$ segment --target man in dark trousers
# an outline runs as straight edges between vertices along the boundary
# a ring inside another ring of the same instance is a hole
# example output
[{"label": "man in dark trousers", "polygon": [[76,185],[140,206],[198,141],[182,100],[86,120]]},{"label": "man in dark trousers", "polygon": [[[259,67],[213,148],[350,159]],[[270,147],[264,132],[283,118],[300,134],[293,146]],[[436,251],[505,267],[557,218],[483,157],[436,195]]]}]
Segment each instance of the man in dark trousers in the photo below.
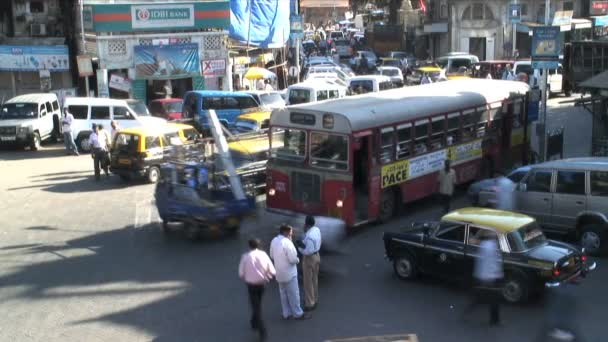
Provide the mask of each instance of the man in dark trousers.
[{"label": "man in dark trousers", "polygon": [[319,228],[315,226],[315,220],[313,216],[306,216],[304,228],[305,234],[303,239],[299,244],[299,252],[303,255],[302,264],[303,280],[305,299],[304,311],[310,311],[315,309],[318,303],[318,277],[320,262],[320,257],[319,253],[321,246],[321,233]]},{"label": "man in dark trousers", "polygon": [[276,272],[273,264],[268,255],[264,251],[259,249],[261,243],[259,239],[250,239],[249,244],[250,251],[242,256],[239,266],[239,277],[244,280],[247,285],[252,314],[250,322],[253,330],[258,330],[261,339],[265,339],[267,334],[266,328],[262,319],[262,310],[261,306],[265,285],[275,276]]}]

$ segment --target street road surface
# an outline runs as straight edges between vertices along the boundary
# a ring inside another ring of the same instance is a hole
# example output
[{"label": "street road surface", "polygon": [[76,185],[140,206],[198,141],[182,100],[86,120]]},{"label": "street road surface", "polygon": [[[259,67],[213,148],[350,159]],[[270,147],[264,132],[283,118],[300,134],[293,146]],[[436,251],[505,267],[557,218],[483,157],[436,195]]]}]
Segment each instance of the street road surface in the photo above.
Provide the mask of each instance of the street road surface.
[{"label": "street road surface", "polygon": [[[158,215],[153,204],[153,186],[139,183],[124,184],[116,176],[94,182],[91,159],[87,154],[79,157],[66,156],[60,146],[45,146],[40,152],[0,150],[0,275],[0,341],[237,341],[256,341],[256,336],[249,328],[249,310],[245,287],[237,277],[237,265],[249,237],[258,236],[268,245],[284,218],[259,211],[260,215],[245,222],[239,235],[191,242],[177,234],[165,237],[160,229]],[[523,305],[503,307],[504,326],[490,329],[486,324],[486,312],[481,310],[465,323],[460,314],[468,300],[467,291],[458,285],[428,278],[413,282],[400,281],[393,275],[392,266],[383,257],[382,233],[408,227],[413,221],[438,218],[441,209],[430,199],[408,206],[401,216],[384,225],[370,225],[355,230],[341,243],[339,251],[322,257],[323,272],[320,281],[320,304],[309,321],[283,321],[280,317],[280,302],[276,283],[270,283],[264,298],[264,315],[269,331],[269,341],[322,341],[361,336],[415,334],[420,342],[487,341],[499,342],[530,341],[540,331],[544,316],[542,299]],[[590,341],[604,341],[608,270],[600,258],[597,271],[577,287],[579,325]],[[463,196],[458,196],[455,206],[468,206]]]}]

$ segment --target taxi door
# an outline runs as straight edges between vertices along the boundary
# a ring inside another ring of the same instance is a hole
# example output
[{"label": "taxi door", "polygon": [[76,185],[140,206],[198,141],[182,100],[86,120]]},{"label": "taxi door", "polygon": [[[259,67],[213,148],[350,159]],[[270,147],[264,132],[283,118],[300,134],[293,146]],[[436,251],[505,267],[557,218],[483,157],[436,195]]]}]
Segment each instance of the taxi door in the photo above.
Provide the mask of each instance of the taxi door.
[{"label": "taxi door", "polygon": [[465,224],[454,222],[448,222],[444,221],[436,231],[429,238],[424,252],[423,261],[423,268],[426,272],[434,274],[441,277],[450,278],[460,278],[463,274],[466,265],[465,252]]}]

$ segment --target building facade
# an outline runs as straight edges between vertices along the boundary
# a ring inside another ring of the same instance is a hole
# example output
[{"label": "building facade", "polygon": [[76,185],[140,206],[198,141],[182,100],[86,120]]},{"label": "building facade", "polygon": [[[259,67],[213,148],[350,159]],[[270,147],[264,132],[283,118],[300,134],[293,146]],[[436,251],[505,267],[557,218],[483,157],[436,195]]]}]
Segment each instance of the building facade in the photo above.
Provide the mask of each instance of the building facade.
[{"label": "building facade", "polygon": [[83,5],[78,11],[82,13],[85,35],[84,45],[80,50],[83,54],[91,57],[94,74],[89,81],[97,96],[120,98],[132,97],[148,101],[156,98],[169,97],[181,97],[188,90],[217,89],[227,90],[231,88],[231,70],[228,57],[227,38],[230,19],[229,0],[191,1],[105,1],[85,0]]},{"label": "building facade", "polygon": [[75,92],[70,71],[73,62],[69,47],[66,43],[66,28],[70,19],[62,14],[65,9],[66,1],[54,0],[4,0],[0,6],[0,103],[16,95],[28,93],[53,91],[59,94]]}]

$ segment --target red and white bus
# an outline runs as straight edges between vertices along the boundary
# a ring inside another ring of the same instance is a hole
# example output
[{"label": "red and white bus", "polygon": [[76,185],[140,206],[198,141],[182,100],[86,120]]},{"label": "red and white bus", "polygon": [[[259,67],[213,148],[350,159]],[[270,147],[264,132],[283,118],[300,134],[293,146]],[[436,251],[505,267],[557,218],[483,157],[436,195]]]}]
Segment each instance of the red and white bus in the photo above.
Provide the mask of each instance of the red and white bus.
[{"label": "red and white bus", "polygon": [[337,217],[352,226],[375,220],[388,221],[400,203],[406,203],[426,197],[437,191],[437,175],[446,158],[450,159],[456,172],[458,183],[464,183],[482,176],[490,176],[493,172],[521,162],[524,154],[526,101],[529,88],[526,83],[510,81],[469,79],[443,82],[288,107],[273,111],[270,122],[271,156],[267,166],[267,208],[274,210]]}]

